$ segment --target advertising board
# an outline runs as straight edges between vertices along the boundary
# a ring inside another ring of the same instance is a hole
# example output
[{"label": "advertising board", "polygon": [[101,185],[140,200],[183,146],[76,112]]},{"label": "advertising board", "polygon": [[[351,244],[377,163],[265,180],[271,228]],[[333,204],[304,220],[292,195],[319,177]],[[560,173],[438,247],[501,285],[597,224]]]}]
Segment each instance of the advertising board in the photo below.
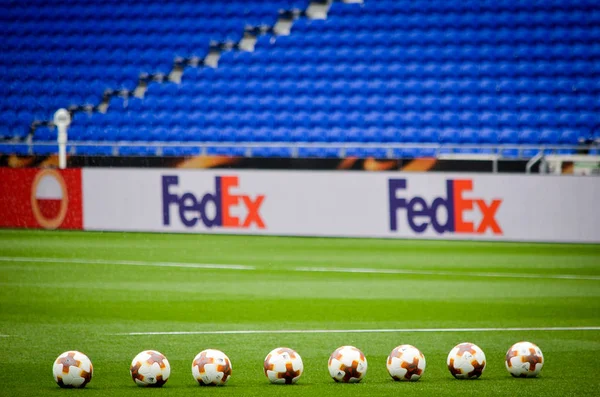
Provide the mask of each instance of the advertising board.
[{"label": "advertising board", "polygon": [[600,180],[590,178],[516,175],[373,173],[355,172],[333,172],[196,170],[84,169],[83,173],[84,225],[85,230],[119,230],[169,232],[368,237],[529,241],[600,242],[600,216],[597,203],[600,196]]},{"label": "advertising board", "polygon": [[62,170],[29,168],[23,169],[0,168],[0,227],[36,228],[55,229],[81,229],[83,225],[82,212],[81,169]]}]

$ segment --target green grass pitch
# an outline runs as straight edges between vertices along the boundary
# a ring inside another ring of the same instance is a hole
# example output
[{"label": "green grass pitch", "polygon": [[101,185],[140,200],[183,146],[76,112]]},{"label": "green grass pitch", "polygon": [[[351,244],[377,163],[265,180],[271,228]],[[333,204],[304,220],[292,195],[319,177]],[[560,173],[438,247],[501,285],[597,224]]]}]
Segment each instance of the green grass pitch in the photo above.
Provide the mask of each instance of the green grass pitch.
[{"label": "green grass pitch", "polygon": [[[591,395],[600,392],[600,245],[577,245],[302,238],[116,233],[22,231],[4,230],[0,232],[0,395],[156,395],[317,396],[452,395],[542,395],[546,396]],[[61,390],[53,381],[51,371],[53,360],[65,350],[79,350],[87,354],[94,364],[94,377],[84,391]],[[157,349],[167,356],[172,366],[171,378],[161,390],[138,389],[129,377],[129,363],[143,349]],[[190,371],[192,357],[205,348],[222,349],[232,360],[233,374],[227,386],[220,388],[199,388]],[[271,349],[283,345],[299,351],[306,368],[297,386],[270,385],[262,370],[262,360]],[[361,384],[335,384],[327,372],[327,359],[333,350],[348,343],[364,351],[370,368]],[[384,360],[394,347],[405,342],[417,346],[427,358],[427,367],[422,379],[415,383],[393,382],[387,373]],[[480,345],[487,357],[487,367],[481,379],[470,381],[454,380],[446,367],[446,355],[455,344],[467,341]],[[525,339],[542,348],[546,361],[539,379],[513,379],[504,368],[504,355],[511,344]],[[253,334],[180,334],[128,335],[133,332],[193,332],[233,330],[376,330],[370,333],[319,333],[293,332]],[[460,330],[448,332],[378,331],[388,329],[437,329],[441,328],[498,328],[485,331]],[[179,264],[231,264],[251,266],[243,269],[213,269]],[[597,327],[590,330],[540,330],[552,327]],[[506,328],[539,328],[536,330],[507,331]],[[354,274],[351,269],[369,269]]]}]

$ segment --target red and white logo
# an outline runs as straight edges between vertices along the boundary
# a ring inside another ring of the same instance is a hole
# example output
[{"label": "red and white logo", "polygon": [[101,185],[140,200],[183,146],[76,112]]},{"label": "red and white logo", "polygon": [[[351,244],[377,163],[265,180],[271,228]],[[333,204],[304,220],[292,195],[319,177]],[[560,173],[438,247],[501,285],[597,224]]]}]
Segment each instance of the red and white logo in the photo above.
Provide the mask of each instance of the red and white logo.
[{"label": "red and white logo", "polygon": [[64,179],[60,173],[54,170],[42,170],[34,178],[31,189],[31,207],[34,216],[39,225],[47,229],[57,229],[63,222],[67,213],[68,205],[68,197],[67,186]]}]

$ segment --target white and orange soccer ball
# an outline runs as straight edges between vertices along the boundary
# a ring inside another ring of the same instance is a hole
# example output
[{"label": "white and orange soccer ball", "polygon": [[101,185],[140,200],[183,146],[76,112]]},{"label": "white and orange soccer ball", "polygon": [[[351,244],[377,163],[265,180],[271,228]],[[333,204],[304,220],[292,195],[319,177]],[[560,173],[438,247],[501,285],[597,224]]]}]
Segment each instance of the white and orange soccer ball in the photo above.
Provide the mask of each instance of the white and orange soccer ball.
[{"label": "white and orange soccer ball", "polygon": [[484,352],[477,345],[470,343],[461,343],[454,347],[450,352],[447,358],[448,369],[453,376],[458,379],[475,379],[481,376],[486,366],[486,358]]},{"label": "white and orange soccer ball", "polygon": [[200,386],[218,386],[225,385],[228,381],[232,372],[232,367],[230,359],[222,351],[214,349],[207,349],[197,354],[192,363],[192,372],[194,379],[198,382]]},{"label": "white and orange soccer ball", "polygon": [[67,351],[58,356],[53,365],[53,373],[54,379],[61,388],[83,388],[91,381],[93,373],[93,367],[91,361],[85,354],[77,351]]},{"label": "white and orange soccer ball", "polygon": [[361,381],[364,377],[367,371],[367,360],[364,354],[358,348],[351,346],[342,346],[335,350],[331,355],[328,362],[328,367],[330,375],[336,382],[349,383],[356,383]]},{"label": "white and orange soccer ball", "polygon": [[271,383],[278,384],[292,384],[297,382],[303,372],[304,366],[300,355],[292,349],[283,347],[278,347],[280,348],[273,349],[266,357],[264,361],[264,373]]},{"label": "white and orange soccer ball", "polygon": [[515,377],[536,377],[542,369],[544,362],[544,358],[542,352],[538,346],[532,343],[523,341],[515,344],[507,351],[505,363],[506,368],[511,375]]},{"label": "white and orange soccer ball", "polygon": [[393,379],[397,381],[417,381],[423,375],[426,365],[426,361],[424,355],[416,347],[406,344],[405,345],[401,345],[392,350],[387,360],[387,368],[388,372]]},{"label": "white and orange soccer ball", "polygon": [[166,383],[170,375],[170,365],[166,357],[158,351],[151,350],[147,350],[139,353],[132,361],[130,369],[130,373],[133,380],[138,386],[153,387],[161,387]]}]

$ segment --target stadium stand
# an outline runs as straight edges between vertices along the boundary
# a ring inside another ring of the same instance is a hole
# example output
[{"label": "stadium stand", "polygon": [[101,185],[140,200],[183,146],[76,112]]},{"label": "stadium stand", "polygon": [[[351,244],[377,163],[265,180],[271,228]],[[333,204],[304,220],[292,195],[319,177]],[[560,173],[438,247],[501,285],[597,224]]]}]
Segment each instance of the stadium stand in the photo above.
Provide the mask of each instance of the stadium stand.
[{"label": "stadium stand", "polygon": [[[305,18],[308,1],[285,0],[217,1],[146,1],[129,4],[116,1],[72,1],[40,0],[0,5],[3,42],[6,46],[0,61],[0,85],[4,99],[0,108],[0,137],[24,142],[33,134],[33,143],[56,141],[56,129],[47,121],[59,107],[69,108],[75,116],[69,132],[72,154],[109,155],[195,155],[202,151],[192,143],[215,143],[204,149],[206,154],[228,155],[330,157],[345,155],[364,157],[422,157],[437,153],[426,144],[451,144],[455,153],[489,153],[500,145],[549,145],[571,154],[573,145],[600,139],[600,3],[593,0],[514,1],[510,0],[396,0],[366,1],[362,4],[333,3],[325,20]],[[236,46],[247,32],[259,34],[253,51],[238,50]],[[290,35],[279,34],[271,28],[286,14],[293,22]],[[498,149],[507,157],[532,157],[539,149],[520,149]],[[0,146],[0,152],[31,153],[31,147],[26,144]],[[33,145],[34,154],[56,153],[56,145]],[[389,144],[414,143],[419,147],[389,149]],[[300,143],[315,143],[314,147],[294,148]],[[170,72],[174,68],[183,72],[181,79]],[[207,62],[216,53],[218,60]]]}]

